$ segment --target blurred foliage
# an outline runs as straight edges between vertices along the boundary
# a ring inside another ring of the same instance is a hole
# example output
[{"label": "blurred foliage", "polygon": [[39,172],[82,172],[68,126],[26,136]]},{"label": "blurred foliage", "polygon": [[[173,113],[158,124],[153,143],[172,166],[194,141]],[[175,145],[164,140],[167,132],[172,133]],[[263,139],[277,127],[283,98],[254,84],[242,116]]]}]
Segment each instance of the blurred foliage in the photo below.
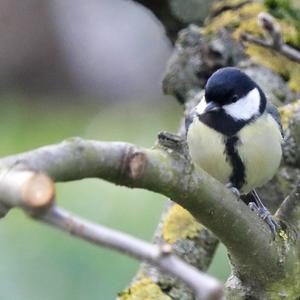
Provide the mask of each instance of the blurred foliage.
[{"label": "blurred foliage", "polygon": [[[118,292],[128,284],[134,275],[139,263],[131,258],[109,250],[96,247],[29,219],[19,210],[13,210],[1,221],[0,232],[1,255],[0,262],[1,300],[69,300],[93,299],[104,300],[114,299]],[[51,143],[56,143],[70,136],[81,136],[87,138],[103,140],[122,140],[145,146],[153,145],[158,131],[165,130],[175,132],[181,116],[181,108],[172,100],[168,99],[158,103],[128,103],[103,106],[80,103],[68,102],[64,99],[26,99],[23,95],[9,94],[0,96],[1,142],[0,152],[1,156],[9,155]],[[90,220],[127,232],[144,239],[150,240],[157,225],[165,200],[163,196],[146,191],[119,187],[100,180],[90,179],[71,183],[57,184],[57,198],[60,205]],[[223,247],[219,252],[209,272],[223,280],[227,277],[229,271]]]}]

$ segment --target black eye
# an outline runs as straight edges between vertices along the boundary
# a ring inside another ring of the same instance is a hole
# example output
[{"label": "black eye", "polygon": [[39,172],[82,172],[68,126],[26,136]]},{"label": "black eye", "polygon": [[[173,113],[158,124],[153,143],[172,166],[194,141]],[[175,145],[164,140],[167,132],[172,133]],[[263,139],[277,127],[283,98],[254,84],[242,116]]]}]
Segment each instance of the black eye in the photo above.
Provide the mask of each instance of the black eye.
[{"label": "black eye", "polygon": [[233,103],[237,101],[239,99],[238,95],[234,94],[231,98],[231,102]]}]

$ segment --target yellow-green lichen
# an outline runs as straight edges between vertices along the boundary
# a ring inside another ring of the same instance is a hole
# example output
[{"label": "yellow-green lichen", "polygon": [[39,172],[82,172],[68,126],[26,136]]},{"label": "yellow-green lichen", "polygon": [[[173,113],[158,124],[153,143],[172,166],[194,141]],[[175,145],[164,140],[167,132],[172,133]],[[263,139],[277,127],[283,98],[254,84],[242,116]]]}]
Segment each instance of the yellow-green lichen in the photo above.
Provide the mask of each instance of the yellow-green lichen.
[{"label": "yellow-green lichen", "polygon": [[179,239],[192,238],[196,237],[201,229],[204,228],[201,224],[197,222],[191,214],[186,210],[180,206],[176,204],[169,211],[167,215],[164,220],[162,232],[163,238],[169,243],[173,244]]},{"label": "yellow-green lichen", "polygon": [[[244,32],[255,35],[260,37],[263,36],[263,32],[262,28],[258,25],[257,21],[257,17],[259,13],[267,11],[266,7],[260,3],[249,3],[241,6],[239,9],[231,10],[226,10],[222,13],[213,18],[206,28],[206,32],[216,32],[225,27],[233,28],[233,38],[240,39],[240,34]],[[279,25],[280,24],[283,36],[285,42],[297,47],[300,46],[299,41],[299,34],[297,29],[295,25],[287,20],[278,20]],[[221,1],[218,5],[218,7],[222,7],[222,5],[228,5],[227,2],[229,1]],[[243,1],[239,1],[240,3]]]},{"label": "yellow-green lichen", "polygon": [[295,112],[296,110],[300,110],[300,100],[298,100],[290,104],[284,105],[286,106],[279,107],[279,111],[283,128],[286,129],[288,126],[289,121],[292,116]]},{"label": "yellow-green lichen", "polygon": [[285,231],[281,229],[280,231],[279,229],[279,233],[278,233],[281,238],[285,241],[289,240],[288,239],[288,236],[286,232]]},{"label": "yellow-green lichen", "polygon": [[[237,9],[231,10],[226,10],[210,20],[203,32],[207,34],[217,32],[225,27],[231,30],[233,39],[239,40],[242,33],[247,33],[260,38],[264,38],[264,32],[257,22],[257,15],[261,12],[266,12],[267,8],[262,3],[247,3]],[[245,43],[245,52],[255,61],[269,68],[287,80],[289,86],[293,91],[300,92],[300,65],[286,57],[271,49],[269,49],[250,43]],[[283,37],[284,41],[292,46],[300,48],[299,35],[296,25],[288,20],[280,19],[278,21],[281,27]],[[217,5],[226,5],[227,1],[222,1]]]},{"label": "yellow-green lichen", "polygon": [[282,20],[277,20],[281,28],[281,30],[284,42],[294,46],[297,47],[299,47],[300,46],[299,41],[299,34],[297,29],[294,25]]},{"label": "yellow-green lichen", "polygon": [[142,277],[137,281],[131,285],[131,287],[120,293],[119,294],[117,300],[172,300],[168,295],[164,294],[160,287],[155,283],[148,277]]},{"label": "yellow-green lichen", "polygon": [[217,32],[223,28],[226,27],[234,28],[238,27],[239,23],[240,23],[240,19],[239,17],[234,11],[228,10],[229,11],[224,11],[223,13],[219,15],[210,22],[204,29],[204,33],[208,34]]},{"label": "yellow-green lichen", "polygon": [[300,64],[296,63],[292,61],[286,57],[273,50],[269,49],[253,44],[248,44],[246,49],[246,53],[255,61],[262,64],[271,69],[278,74],[284,77],[288,82],[289,87],[296,92],[300,92]]},{"label": "yellow-green lichen", "polygon": [[256,19],[258,14],[263,11],[265,11],[264,5],[257,3],[250,3],[242,6],[238,9],[232,10],[226,10],[212,19],[206,27],[206,33],[212,33],[216,32],[225,27],[232,28],[234,37],[239,38],[239,33],[243,28],[249,33],[258,33],[262,30],[258,27]]},{"label": "yellow-green lichen", "polygon": [[284,33],[284,40],[288,43],[298,48],[300,47],[300,36],[299,32],[300,28],[300,11],[299,0],[264,0],[264,3],[269,12],[275,17],[280,24]]},{"label": "yellow-green lichen", "polygon": [[260,4],[256,3],[252,3],[241,8],[239,12],[239,13],[241,20],[239,27],[234,31],[232,35],[235,39],[239,40],[242,33],[246,33],[257,36],[258,37],[263,37],[263,32],[260,26],[258,25],[257,20],[257,15],[262,12],[264,11],[264,7]]},{"label": "yellow-green lichen", "polygon": [[[210,20],[206,27],[205,32],[208,33],[213,33],[218,31],[224,27],[231,28],[233,29],[233,37],[239,40],[241,32],[246,32],[258,36],[262,36],[263,32],[262,28],[257,24],[257,17],[260,12],[267,12],[268,8],[261,3],[254,2],[250,2],[240,6],[238,9],[227,9]],[[285,42],[297,48],[300,48],[300,37],[299,30],[300,22],[295,24],[293,20],[281,18],[282,19],[276,19],[281,27],[283,38]],[[213,10],[220,10],[224,7],[236,7],[246,1],[234,0],[226,0],[217,2]]]},{"label": "yellow-green lichen", "polygon": [[241,5],[243,2],[244,4],[246,0],[220,0],[216,2],[213,5],[212,11],[220,10],[221,9],[225,7],[235,7]]},{"label": "yellow-green lichen", "polygon": [[300,92],[300,64],[295,63],[291,63],[291,68],[288,70],[290,71],[289,76],[288,84],[289,86],[293,91]]}]

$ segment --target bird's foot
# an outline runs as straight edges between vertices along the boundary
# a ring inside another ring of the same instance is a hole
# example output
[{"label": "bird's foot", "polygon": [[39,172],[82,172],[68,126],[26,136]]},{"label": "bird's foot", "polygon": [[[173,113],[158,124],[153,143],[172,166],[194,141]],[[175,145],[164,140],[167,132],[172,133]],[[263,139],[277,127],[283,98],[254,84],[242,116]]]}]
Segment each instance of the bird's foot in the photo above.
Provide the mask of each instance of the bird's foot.
[{"label": "bird's foot", "polygon": [[231,192],[238,198],[240,198],[240,194],[239,190],[230,183],[229,183],[225,185],[228,189],[230,189]]},{"label": "bird's foot", "polygon": [[261,205],[258,206],[255,202],[251,202],[250,201],[249,206],[252,211],[256,211],[257,215],[263,219],[266,222],[270,229],[272,233],[273,239],[275,239],[276,234],[281,228],[281,227],[278,222],[275,221],[272,216],[268,209],[265,206]]}]

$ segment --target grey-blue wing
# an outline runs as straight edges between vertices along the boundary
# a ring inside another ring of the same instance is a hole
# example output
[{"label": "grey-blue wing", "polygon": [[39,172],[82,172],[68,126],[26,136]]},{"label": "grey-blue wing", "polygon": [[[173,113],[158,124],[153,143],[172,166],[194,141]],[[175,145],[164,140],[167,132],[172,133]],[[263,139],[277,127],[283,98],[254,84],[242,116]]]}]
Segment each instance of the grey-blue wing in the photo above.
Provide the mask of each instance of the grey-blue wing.
[{"label": "grey-blue wing", "polygon": [[274,106],[271,102],[267,101],[266,111],[272,116],[277,123],[280,129],[282,136],[283,137],[284,135],[282,126],[279,113],[275,105]]}]

